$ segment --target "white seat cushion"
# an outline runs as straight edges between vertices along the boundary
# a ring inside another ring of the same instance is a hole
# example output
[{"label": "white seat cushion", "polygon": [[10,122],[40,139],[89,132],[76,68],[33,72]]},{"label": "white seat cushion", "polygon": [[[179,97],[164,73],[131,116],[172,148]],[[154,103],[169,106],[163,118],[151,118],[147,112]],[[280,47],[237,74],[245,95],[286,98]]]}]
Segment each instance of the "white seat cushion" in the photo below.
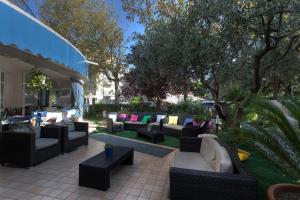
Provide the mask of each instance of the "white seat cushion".
[{"label": "white seat cushion", "polygon": [[71,140],[77,139],[85,136],[86,134],[86,132],[74,131],[70,132],[68,134],[68,139]]},{"label": "white seat cushion", "polygon": [[161,123],[153,122],[148,124],[150,126],[159,126],[160,124]]},{"label": "white seat cushion", "polygon": [[194,152],[181,152],[177,151],[175,156],[174,163],[174,167],[186,169],[200,170],[205,171],[214,171],[214,169],[209,166],[206,162],[201,156],[200,153]]},{"label": "white seat cushion", "polygon": [[144,124],[148,124],[144,122],[137,122],[127,121],[124,123],[129,124],[142,124],[140,125]]},{"label": "white seat cushion", "polygon": [[37,149],[41,149],[52,146],[53,145],[58,143],[59,141],[58,139],[52,138],[38,138],[40,139],[36,139],[35,144],[35,148]]},{"label": "white seat cushion", "polygon": [[180,125],[176,125],[164,124],[163,127],[169,128],[177,130],[182,130],[183,128],[184,127]]}]

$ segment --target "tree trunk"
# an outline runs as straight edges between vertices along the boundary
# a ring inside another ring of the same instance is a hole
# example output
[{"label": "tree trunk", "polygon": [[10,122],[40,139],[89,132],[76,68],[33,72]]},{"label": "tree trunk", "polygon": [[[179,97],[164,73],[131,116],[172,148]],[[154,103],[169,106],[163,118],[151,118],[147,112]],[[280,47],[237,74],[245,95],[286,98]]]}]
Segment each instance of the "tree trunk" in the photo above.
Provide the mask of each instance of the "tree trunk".
[{"label": "tree trunk", "polygon": [[255,59],[253,65],[253,84],[254,84],[252,88],[252,94],[258,95],[257,94],[259,91],[261,87],[261,83],[260,68],[260,56],[255,56]]},{"label": "tree trunk", "polygon": [[161,99],[160,98],[156,98],[155,103],[157,112],[158,111],[162,110],[161,109]]},{"label": "tree trunk", "polygon": [[184,95],[184,101],[185,103],[188,99],[188,88],[187,90],[188,87],[186,83],[184,85],[183,97]]},{"label": "tree trunk", "polygon": [[119,104],[119,81],[114,81],[115,93],[115,104]]}]

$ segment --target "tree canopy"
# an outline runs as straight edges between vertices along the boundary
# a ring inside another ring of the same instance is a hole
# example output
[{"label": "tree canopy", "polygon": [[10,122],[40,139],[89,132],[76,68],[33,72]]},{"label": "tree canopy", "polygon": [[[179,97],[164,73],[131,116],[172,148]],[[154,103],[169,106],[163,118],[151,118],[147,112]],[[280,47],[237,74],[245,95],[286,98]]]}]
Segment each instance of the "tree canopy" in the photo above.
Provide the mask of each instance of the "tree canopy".
[{"label": "tree canopy", "polygon": [[[218,101],[224,96],[224,88],[235,84],[253,94],[276,95],[282,91],[286,94],[291,94],[291,90],[298,85],[300,33],[300,3],[295,0],[248,0],[244,1],[228,0],[218,0],[214,1],[198,0],[189,1],[179,0],[174,1],[146,0],[123,0],[123,7],[128,13],[130,19],[138,18],[140,22],[145,24],[146,28],[143,38],[151,45],[143,45],[143,53],[151,52],[152,57],[149,61],[158,68],[170,84],[169,92],[185,94],[194,90],[193,86],[200,80],[202,86],[209,90],[214,99]],[[137,69],[145,66],[135,65]]]}]

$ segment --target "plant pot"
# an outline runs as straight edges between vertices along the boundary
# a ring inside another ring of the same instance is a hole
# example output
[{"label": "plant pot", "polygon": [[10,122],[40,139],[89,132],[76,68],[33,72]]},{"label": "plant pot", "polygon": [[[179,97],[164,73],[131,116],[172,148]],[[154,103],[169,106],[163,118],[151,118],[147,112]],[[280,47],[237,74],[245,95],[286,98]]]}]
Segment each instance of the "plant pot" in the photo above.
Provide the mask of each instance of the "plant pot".
[{"label": "plant pot", "polygon": [[[278,200],[278,198],[275,198],[281,193],[288,193],[286,192],[293,193],[297,193],[300,197],[300,187],[299,185],[289,184],[275,184],[270,186],[267,191],[267,199],[270,200]],[[297,198],[295,199],[300,199],[298,198]]]},{"label": "plant pot", "polygon": [[112,158],[113,150],[113,148],[108,148],[106,149],[105,150],[105,154],[107,158]]}]

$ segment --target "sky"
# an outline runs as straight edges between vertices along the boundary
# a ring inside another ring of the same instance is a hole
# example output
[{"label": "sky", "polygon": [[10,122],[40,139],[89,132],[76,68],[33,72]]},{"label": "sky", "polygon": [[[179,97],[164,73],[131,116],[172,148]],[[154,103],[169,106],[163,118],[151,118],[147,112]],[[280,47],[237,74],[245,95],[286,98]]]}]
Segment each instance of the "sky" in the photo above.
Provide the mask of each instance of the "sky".
[{"label": "sky", "polygon": [[[124,10],[123,12],[121,0],[105,0],[109,5],[113,6],[113,7],[116,12],[118,19],[119,26],[120,26],[124,33],[124,40],[127,41],[126,44],[126,53],[128,53],[130,49],[129,47],[133,44],[133,41],[130,41],[130,37],[134,32],[143,33],[144,31],[144,26],[136,22],[132,22],[127,19],[126,18],[126,13]],[[38,2],[43,1],[41,0],[29,0],[28,3],[28,5],[35,14],[38,15]]]}]

